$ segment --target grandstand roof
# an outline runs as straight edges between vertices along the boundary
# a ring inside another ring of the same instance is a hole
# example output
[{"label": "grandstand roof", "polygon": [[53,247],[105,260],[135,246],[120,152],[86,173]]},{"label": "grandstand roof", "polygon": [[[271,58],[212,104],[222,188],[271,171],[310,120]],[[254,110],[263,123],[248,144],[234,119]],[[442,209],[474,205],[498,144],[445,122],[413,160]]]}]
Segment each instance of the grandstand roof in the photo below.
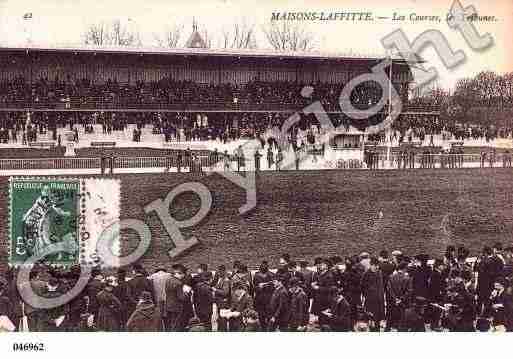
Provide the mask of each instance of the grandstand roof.
[{"label": "grandstand roof", "polygon": [[[248,58],[298,59],[311,60],[356,60],[379,61],[390,57],[385,54],[372,54],[374,55],[356,53],[351,51],[344,53],[310,52],[292,51],[279,51],[267,49],[221,49],[199,48],[162,48],[150,47],[146,48],[134,47],[110,47],[104,46],[100,47],[90,46],[56,47],[50,47],[30,46],[20,47],[0,47],[0,53],[5,52],[27,52],[63,53],[119,54],[155,55],[172,56],[193,56],[202,57],[211,56],[215,57]],[[426,62],[417,54],[412,54],[408,60],[407,56],[395,55],[391,55],[394,61],[406,63],[419,63]]]}]

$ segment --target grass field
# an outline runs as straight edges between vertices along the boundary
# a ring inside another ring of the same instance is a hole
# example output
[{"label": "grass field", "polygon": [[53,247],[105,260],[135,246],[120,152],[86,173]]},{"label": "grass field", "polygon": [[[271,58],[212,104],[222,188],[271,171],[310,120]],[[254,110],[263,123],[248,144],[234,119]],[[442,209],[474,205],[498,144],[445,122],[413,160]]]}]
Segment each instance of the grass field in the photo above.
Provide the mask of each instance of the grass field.
[{"label": "grass field", "polygon": [[[513,242],[513,169],[491,169],[424,170],[340,171],[335,170],[298,172],[293,171],[260,173],[257,177],[257,207],[247,215],[240,216],[237,209],[245,202],[245,192],[219,175],[188,174],[139,174],[118,176],[122,181],[121,218],[135,218],[145,221],[151,229],[152,237],[150,248],[141,262],[150,268],[171,263],[167,253],[172,246],[171,241],[155,213],[145,214],[144,207],[157,198],[164,198],[173,187],[189,181],[200,181],[212,191],[213,205],[208,216],[197,226],[182,230],[186,236],[195,235],[201,243],[175,259],[188,265],[204,262],[211,265],[230,264],[237,258],[255,267],[262,259],[269,259],[274,266],[281,253],[289,252],[293,258],[312,258],[316,256],[349,255],[365,250],[375,254],[382,249],[401,249],[411,254],[426,252],[434,256],[441,255],[447,245],[467,245],[475,255],[486,243]],[[0,209],[3,219],[0,234],[0,263],[5,264],[7,260],[8,197],[6,177],[1,177],[0,182],[2,189],[0,197]],[[199,198],[189,192],[175,198],[170,210],[175,219],[190,218],[199,207]],[[129,251],[137,242],[133,232],[123,232],[124,250]]]}]

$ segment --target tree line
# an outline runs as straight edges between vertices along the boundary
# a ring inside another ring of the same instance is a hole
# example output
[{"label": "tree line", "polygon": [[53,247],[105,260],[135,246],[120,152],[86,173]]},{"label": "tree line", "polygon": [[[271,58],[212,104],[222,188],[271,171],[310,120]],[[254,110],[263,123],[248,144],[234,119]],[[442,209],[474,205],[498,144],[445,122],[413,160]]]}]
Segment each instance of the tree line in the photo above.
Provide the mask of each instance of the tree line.
[{"label": "tree line", "polygon": [[513,117],[513,72],[501,74],[491,71],[483,71],[472,77],[462,78],[457,81],[452,92],[439,88],[431,90],[425,94],[412,99],[412,103],[419,103],[440,108],[440,116],[442,120],[459,123],[469,123],[479,125],[484,125],[511,126]]},{"label": "tree line", "polygon": [[[304,23],[294,23],[286,21],[268,23],[259,27],[243,19],[236,21],[232,24],[224,26],[220,31],[214,33],[203,27],[198,30],[208,48],[212,47],[228,49],[259,49],[263,44],[259,43],[257,34],[260,30],[266,43],[263,47],[270,47],[275,50],[282,51],[310,51],[316,49],[319,41],[312,31]],[[125,23],[118,19],[88,24],[82,35],[82,41],[85,45],[104,46],[143,46],[147,45],[168,48],[180,47],[188,36],[182,24],[170,24],[161,32],[151,34],[152,41],[148,44],[144,43],[142,34],[135,21],[130,19]]]}]

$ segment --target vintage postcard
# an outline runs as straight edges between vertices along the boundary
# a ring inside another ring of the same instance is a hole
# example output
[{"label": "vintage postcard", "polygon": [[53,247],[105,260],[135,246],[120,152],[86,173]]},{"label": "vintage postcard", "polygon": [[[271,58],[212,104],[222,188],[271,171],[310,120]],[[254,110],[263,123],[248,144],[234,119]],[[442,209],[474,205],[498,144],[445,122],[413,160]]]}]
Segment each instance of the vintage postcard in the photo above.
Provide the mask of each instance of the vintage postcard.
[{"label": "vintage postcard", "polygon": [[[509,0],[316,0],[196,0],[99,1],[89,0],[0,0],[0,331],[14,333],[7,352],[51,350],[51,341],[26,339],[34,332],[117,332],[112,338],[138,350],[142,341],[128,332],[162,333],[189,340],[189,333],[259,332],[244,348],[292,332],[297,344],[309,332],[347,332],[353,342],[365,332],[379,333],[387,345],[402,337],[416,351],[412,333],[505,333],[513,331],[513,2]],[[332,340],[333,336],[319,334],[319,341]]]}]

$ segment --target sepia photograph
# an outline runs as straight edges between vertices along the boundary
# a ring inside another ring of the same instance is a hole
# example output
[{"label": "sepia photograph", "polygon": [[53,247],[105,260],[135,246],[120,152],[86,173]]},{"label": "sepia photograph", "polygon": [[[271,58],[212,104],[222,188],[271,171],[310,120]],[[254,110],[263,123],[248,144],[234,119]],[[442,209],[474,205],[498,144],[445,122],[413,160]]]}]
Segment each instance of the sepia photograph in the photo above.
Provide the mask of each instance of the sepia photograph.
[{"label": "sepia photograph", "polygon": [[[382,356],[381,344],[393,346],[409,341],[409,352],[437,347],[444,338],[476,339],[489,333],[504,346],[513,331],[513,2],[509,0],[319,0],[195,0],[147,0],[143,2],[115,0],[0,0],[0,333],[0,346],[9,356],[27,352],[49,353],[76,347],[96,333],[97,347],[112,356],[121,344],[130,358],[148,338],[159,348],[171,340],[174,354],[194,356],[180,350],[204,340],[203,356],[216,354],[216,345],[238,356],[272,357],[308,345],[310,351],[353,341],[355,355],[367,346]],[[268,342],[277,351],[246,353],[248,347]]]}]

